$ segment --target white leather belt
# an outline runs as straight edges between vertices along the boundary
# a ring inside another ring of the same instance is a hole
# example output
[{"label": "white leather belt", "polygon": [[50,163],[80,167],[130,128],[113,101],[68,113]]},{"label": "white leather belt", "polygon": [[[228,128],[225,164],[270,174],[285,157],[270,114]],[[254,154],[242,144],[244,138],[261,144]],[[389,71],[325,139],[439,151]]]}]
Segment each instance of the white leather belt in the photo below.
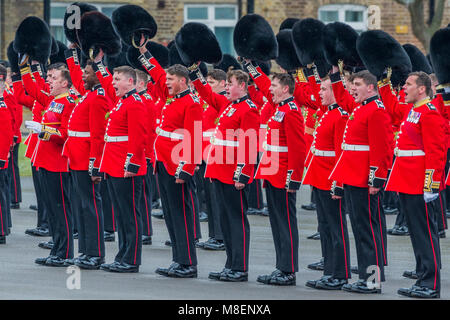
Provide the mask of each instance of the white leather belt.
[{"label": "white leather belt", "polygon": [[109,136],[105,135],[105,142],[123,142],[128,141],[128,136]]},{"label": "white leather belt", "polygon": [[394,149],[394,154],[398,157],[404,157],[421,156],[425,156],[425,152],[421,150],[401,150],[397,148]]},{"label": "white leather belt", "polygon": [[160,136],[161,136],[176,140],[183,140],[184,137],[183,134],[173,133],[175,132],[170,132],[163,130],[159,128],[159,130],[157,130],[157,134]]},{"label": "white leather belt", "polygon": [[336,155],[335,151],[326,151],[320,150],[313,148],[311,149],[312,153],[316,156],[329,157],[335,157]]},{"label": "white leather belt", "polygon": [[205,131],[207,132],[203,132],[203,137],[207,138],[211,138],[214,134],[214,132],[210,131]]},{"label": "white leather belt", "polygon": [[227,146],[230,147],[237,147],[239,146],[239,142],[238,141],[224,140],[218,139],[214,137],[212,137],[211,140],[210,140],[213,145]]},{"label": "white leather belt", "polygon": [[263,149],[267,151],[276,152],[288,152],[288,147],[286,146],[277,146],[271,145],[264,143],[263,145]]},{"label": "white leather belt", "polygon": [[85,138],[90,137],[90,132],[80,132],[69,130],[68,131],[68,136],[71,137],[81,137]]},{"label": "white leather belt", "polygon": [[342,143],[342,150],[349,151],[370,151],[370,147],[367,145],[354,145]]}]

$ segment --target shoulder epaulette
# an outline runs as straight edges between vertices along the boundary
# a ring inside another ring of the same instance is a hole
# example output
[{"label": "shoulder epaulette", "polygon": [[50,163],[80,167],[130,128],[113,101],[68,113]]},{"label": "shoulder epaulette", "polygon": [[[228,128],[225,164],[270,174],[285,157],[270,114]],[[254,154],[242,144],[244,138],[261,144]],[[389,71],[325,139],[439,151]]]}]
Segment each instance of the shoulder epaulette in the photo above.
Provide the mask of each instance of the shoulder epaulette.
[{"label": "shoulder epaulette", "polygon": [[75,100],[70,96],[68,96],[66,97],[69,102],[69,103],[74,104],[75,102]]},{"label": "shoulder epaulette", "polygon": [[7,108],[7,106],[5,102],[1,99],[0,100],[0,108]]},{"label": "shoulder epaulette", "polygon": [[103,88],[98,88],[97,90],[97,94],[101,96],[105,96],[105,92]]},{"label": "shoulder epaulette", "polygon": [[191,98],[193,99],[194,103],[200,103],[200,99],[194,94],[190,94]]},{"label": "shoulder epaulette", "polygon": [[385,109],[384,104],[380,101],[382,100],[377,100],[379,99],[375,100],[376,104],[377,104],[378,108]]},{"label": "shoulder epaulette", "polygon": [[257,106],[253,103],[254,102],[248,99],[246,101],[250,108],[258,109],[257,108]]},{"label": "shoulder epaulette", "polygon": [[144,93],[143,95],[146,99],[151,100],[153,100],[151,96],[147,93]]},{"label": "shoulder epaulette", "polygon": [[132,95],[136,101],[138,101],[142,102],[142,100],[140,96],[137,94],[136,93],[132,94]]},{"label": "shoulder epaulette", "polygon": [[349,113],[340,107],[336,108],[338,109],[341,114],[341,115],[345,116],[349,115],[347,114]]},{"label": "shoulder epaulette", "polygon": [[298,108],[295,102],[292,101],[288,103],[288,104],[290,108],[290,110],[298,110]]},{"label": "shoulder epaulette", "polygon": [[427,103],[426,105],[427,105],[429,109],[434,111],[437,110],[435,106],[431,103]]}]

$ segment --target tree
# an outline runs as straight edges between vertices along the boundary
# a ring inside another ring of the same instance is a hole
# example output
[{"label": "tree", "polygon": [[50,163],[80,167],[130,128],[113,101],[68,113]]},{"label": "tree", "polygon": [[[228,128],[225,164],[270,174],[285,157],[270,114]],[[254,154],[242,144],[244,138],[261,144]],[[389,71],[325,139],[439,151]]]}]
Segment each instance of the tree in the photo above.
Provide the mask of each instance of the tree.
[{"label": "tree", "polygon": [[398,3],[406,6],[410,14],[411,20],[412,29],[413,33],[417,39],[421,42],[427,52],[429,51],[430,40],[433,35],[440,27],[442,22],[445,4],[445,0],[428,0],[429,8],[429,18],[427,22],[425,18],[424,8],[424,4],[425,0],[394,0]]}]

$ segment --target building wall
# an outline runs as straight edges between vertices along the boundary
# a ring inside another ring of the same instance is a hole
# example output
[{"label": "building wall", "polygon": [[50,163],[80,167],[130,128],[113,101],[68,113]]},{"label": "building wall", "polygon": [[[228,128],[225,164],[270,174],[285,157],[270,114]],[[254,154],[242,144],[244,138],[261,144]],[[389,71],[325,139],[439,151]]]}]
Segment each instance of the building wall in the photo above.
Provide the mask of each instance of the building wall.
[{"label": "building wall", "polygon": [[[416,45],[423,50],[422,46],[412,33],[410,16],[406,7],[392,0],[318,0],[314,1],[304,0],[255,0],[255,12],[265,17],[277,33],[280,24],[286,17],[296,17],[301,18],[312,17],[317,18],[319,6],[330,4],[347,4],[378,5],[381,9],[381,28],[391,34],[402,44],[410,42]],[[214,4],[238,4],[237,0],[135,0],[131,1],[109,0],[96,0],[91,3],[113,3],[122,4],[131,3],[142,6],[153,15],[158,24],[158,32],[155,40],[162,42],[169,42],[183,24],[183,12],[184,4],[199,4],[203,3]],[[5,10],[5,19],[2,30],[3,33],[0,56],[5,58],[7,45],[13,40],[15,31],[22,20],[29,15],[43,16],[43,0],[4,0]],[[450,1],[446,1],[442,26],[446,26],[450,21]],[[397,33],[395,28],[399,25],[406,25],[409,31],[404,34]],[[242,13],[246,15],[247,0],[242,0]],[[72,0],[56,0],[60,2],[72,3]],[[428,16],[427,9],[425,7],[425,16]],[[157,7],[163,3],[163,8]]]}]

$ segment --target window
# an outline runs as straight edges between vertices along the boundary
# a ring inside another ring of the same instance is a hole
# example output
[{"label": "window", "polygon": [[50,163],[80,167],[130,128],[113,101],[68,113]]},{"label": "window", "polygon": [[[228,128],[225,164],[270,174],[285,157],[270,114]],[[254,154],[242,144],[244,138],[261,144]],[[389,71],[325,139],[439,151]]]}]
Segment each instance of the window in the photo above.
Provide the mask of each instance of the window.
[{"label": "window", "polygon": [[209,27],[213,31],[217,38],[223,52],[228,54],[235,55],[233,40],[234,25],[236,25],[238,18],[237,6],[233,5],[207,5],[193,4],[191,5],[185,5],[184,10],[184,19],[185,23],[190,22],[198,22],[203,23]]},{"label": "window", "polygon": [[344,4],[342,5],[335,4],[331,5],[325,5],[319,8],[318,14],[319,20],[325,23],[329,23],[339,21],[347,24],[351,26],[359,33],[367,30],[367,7],[360,5]]},{"label": "window", "polygon": [[[55,38],[55,39],[67,44],[67,40],[64,33],[63,23],[64,19],[64,15],[67,8],[71,3],[57,3],[59,2],[53,3],[52,1],[51,6],[50,29],[52,34]],[[122,4],[103,4],[91,3],[97,7],[99,11],[103,13],[107,16],[111,18],[112,12]]]}]

